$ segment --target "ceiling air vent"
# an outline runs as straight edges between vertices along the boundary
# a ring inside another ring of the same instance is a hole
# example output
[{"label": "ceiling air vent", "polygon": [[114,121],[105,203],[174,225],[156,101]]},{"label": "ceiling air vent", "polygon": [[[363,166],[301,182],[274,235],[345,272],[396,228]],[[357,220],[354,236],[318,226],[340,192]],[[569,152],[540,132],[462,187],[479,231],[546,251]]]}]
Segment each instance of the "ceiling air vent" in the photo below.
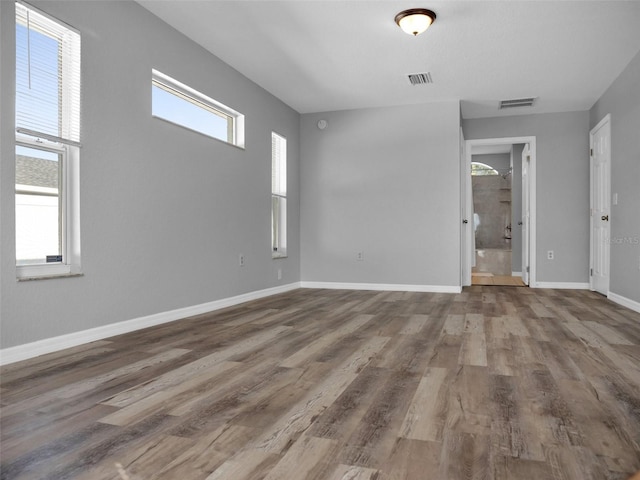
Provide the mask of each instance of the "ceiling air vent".
[{"label": "ceiling air vent", "polygon": [[500,101],[499,109],[513,108],[518,107],[532,107],[537,97],[531,97],[529,98],[522,98],[518,99],[504,100]]},{"label": "ceiling air vent", "polygon": [[422,73],[408,74],[407,76],[409,81],[411,85],[418,85],[429,84],[433,83],[430,71],[426,73]]}]

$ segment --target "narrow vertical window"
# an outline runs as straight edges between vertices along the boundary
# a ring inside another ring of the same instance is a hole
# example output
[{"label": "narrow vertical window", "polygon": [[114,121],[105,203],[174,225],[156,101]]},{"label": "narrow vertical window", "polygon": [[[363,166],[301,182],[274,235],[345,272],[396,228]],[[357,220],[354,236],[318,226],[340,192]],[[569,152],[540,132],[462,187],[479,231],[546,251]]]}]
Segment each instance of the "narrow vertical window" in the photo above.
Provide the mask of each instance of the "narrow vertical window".
[{"label": "narrow vertical window", "polygon": [[16,264],[18,278],[50,276],[79,272],[79,244],[78,167],[80,140],[80,35],[67,26],[21,3],[16,3],[16,94],[15,107],[16,139],[15,160]]},{"label": "narrow vertical window", "polygon": [[272,193],[271,197],[272,227],[272,255],[274,258],[286,256],[287,234],[287,156],[287,151],[286,138],[272,132]]}]

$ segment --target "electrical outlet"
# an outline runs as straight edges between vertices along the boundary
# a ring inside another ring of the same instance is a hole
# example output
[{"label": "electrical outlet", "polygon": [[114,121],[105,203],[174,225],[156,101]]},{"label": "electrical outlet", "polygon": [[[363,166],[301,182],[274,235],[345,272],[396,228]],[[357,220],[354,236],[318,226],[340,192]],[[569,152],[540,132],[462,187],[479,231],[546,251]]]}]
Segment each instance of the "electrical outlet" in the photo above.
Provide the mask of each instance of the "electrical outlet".
[{"label": "electrical outlet", "polygon": [[554,258],[554,252],[553,250],[549,250],[547,253],[547,259],[549,260],[553,260]]},{"label": "electrical outlet", "polygon": [[357,261],[364,261],[364,256],[363,252],[357,252],[357,253],[356,257]]},{"label": "electrical outlet", "polygon": [[277,274],[277,279],[280,280],[282,279],[282,269],[278,269]]},{"label": "electrical outlet", "polygon": [[238,259],[239,265],[240,267],[244,267],[245,265],[245,256],[243,254],[239,254]]}]

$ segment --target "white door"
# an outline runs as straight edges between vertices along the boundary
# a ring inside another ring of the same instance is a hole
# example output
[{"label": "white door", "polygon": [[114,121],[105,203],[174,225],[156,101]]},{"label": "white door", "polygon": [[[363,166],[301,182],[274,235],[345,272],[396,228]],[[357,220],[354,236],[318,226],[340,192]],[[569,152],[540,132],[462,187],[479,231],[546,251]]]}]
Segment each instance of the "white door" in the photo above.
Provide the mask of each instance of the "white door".
[{"label": "white door", "polygon": [[471,177],[470,156],[467,155],[462,129],[460,129],[460,147],[461,181],[461,285],[466,286],[471,285],[471,279],[472,261],[474,252],[474,248],[472,244],[472,221],[473,217],[472,204]]},{"label": "white door", "polygon": [[522,224],[522,279],[525,284],[529,286],[530,257],[529,253],[530,247],[530,197],[529,193],[530,183],[530,177],[529,179],[531,158],[530,151],[530,145],[526,144],[522,152],[522,214],[521,218]]},{"label": "white door", "polygon": [[609,293],[610,233],[610,186],[611,164],[611,137],[610,118],[608,114],[590,133],[590,152],[591,188],[590,197],[591,209],[590,288],[605,295]]}]

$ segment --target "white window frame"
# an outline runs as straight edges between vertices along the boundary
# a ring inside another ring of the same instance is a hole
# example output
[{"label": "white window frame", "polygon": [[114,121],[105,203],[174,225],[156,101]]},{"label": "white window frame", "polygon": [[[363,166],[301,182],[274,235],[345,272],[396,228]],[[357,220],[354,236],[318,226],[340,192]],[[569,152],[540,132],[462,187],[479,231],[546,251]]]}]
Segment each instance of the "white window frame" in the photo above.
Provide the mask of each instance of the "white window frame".
[{"label": "white window frame", "polygon": [[79,148],[71,145],[63,145],[19,135],[16,138],[16,146],[23,146],[29,148],[51,152],[60,155],[62,164],[61,171],[59,199],[61,231],[61,246],[62,262],[57,262],[29,265],[16,265],[17,279],[27,279],[81,274],[80,255],[79,202]]},{"label": "white window frame", "polygon": [[[76,275],[81,275],[80,240],[79,169],[80,146],[80,43],[79,32],[66,24],[41,11],[21,2],[16,2],[31,11],[43,16],[56,24],[56,31],[62,31],[61,41],[67,42],[73,35],[77,35],[78,42],[63,43],[63,54],[70,55],[62,64],[63,71],[62,102],[62,120],[60,136],[40,132],[22,127],[16,127],[15,145],[54,153],[60,155],[61,166],[58,199],[60,210],[60,233],[62,261],[28,265],[16,265],[16,276],[18,280],[26,280]],[[16,154],[14,150],[14,162],[16,162]]]},{"label": "white window frame", "polygon": [[[272,233],[271,238],[272,254],[272,258],[283,258],[287,257],[287,166],[288,161],[287,154],[287,138],[275,132],[272,132],[272,181],[271,204],[271,227]],[[283,142],[283,148],[280,149],[280,153],[285,158],[276,159],[276,152],[273,146],[274,140]],[[274,183],[278,184],[282,184],[282,180],[284,180],[284,190],[274,187]],[[284,179],[275,178],[279,175],[284,176]],[[284,165],[278,163],[283,161]]]},{"label": "white window frame", "polygon": [[240,148],[244,148],[245,139],[244,136],[244,115],[237,111],[173,78],[157,70],[152,69],[152,86],[155,86],[175,96],[209,112],[221,117],[227,120],[227,138],[224,139],[210,135],[165,117],[153,114],[153,104],[152,107],[152,116],[172,124]]}]

